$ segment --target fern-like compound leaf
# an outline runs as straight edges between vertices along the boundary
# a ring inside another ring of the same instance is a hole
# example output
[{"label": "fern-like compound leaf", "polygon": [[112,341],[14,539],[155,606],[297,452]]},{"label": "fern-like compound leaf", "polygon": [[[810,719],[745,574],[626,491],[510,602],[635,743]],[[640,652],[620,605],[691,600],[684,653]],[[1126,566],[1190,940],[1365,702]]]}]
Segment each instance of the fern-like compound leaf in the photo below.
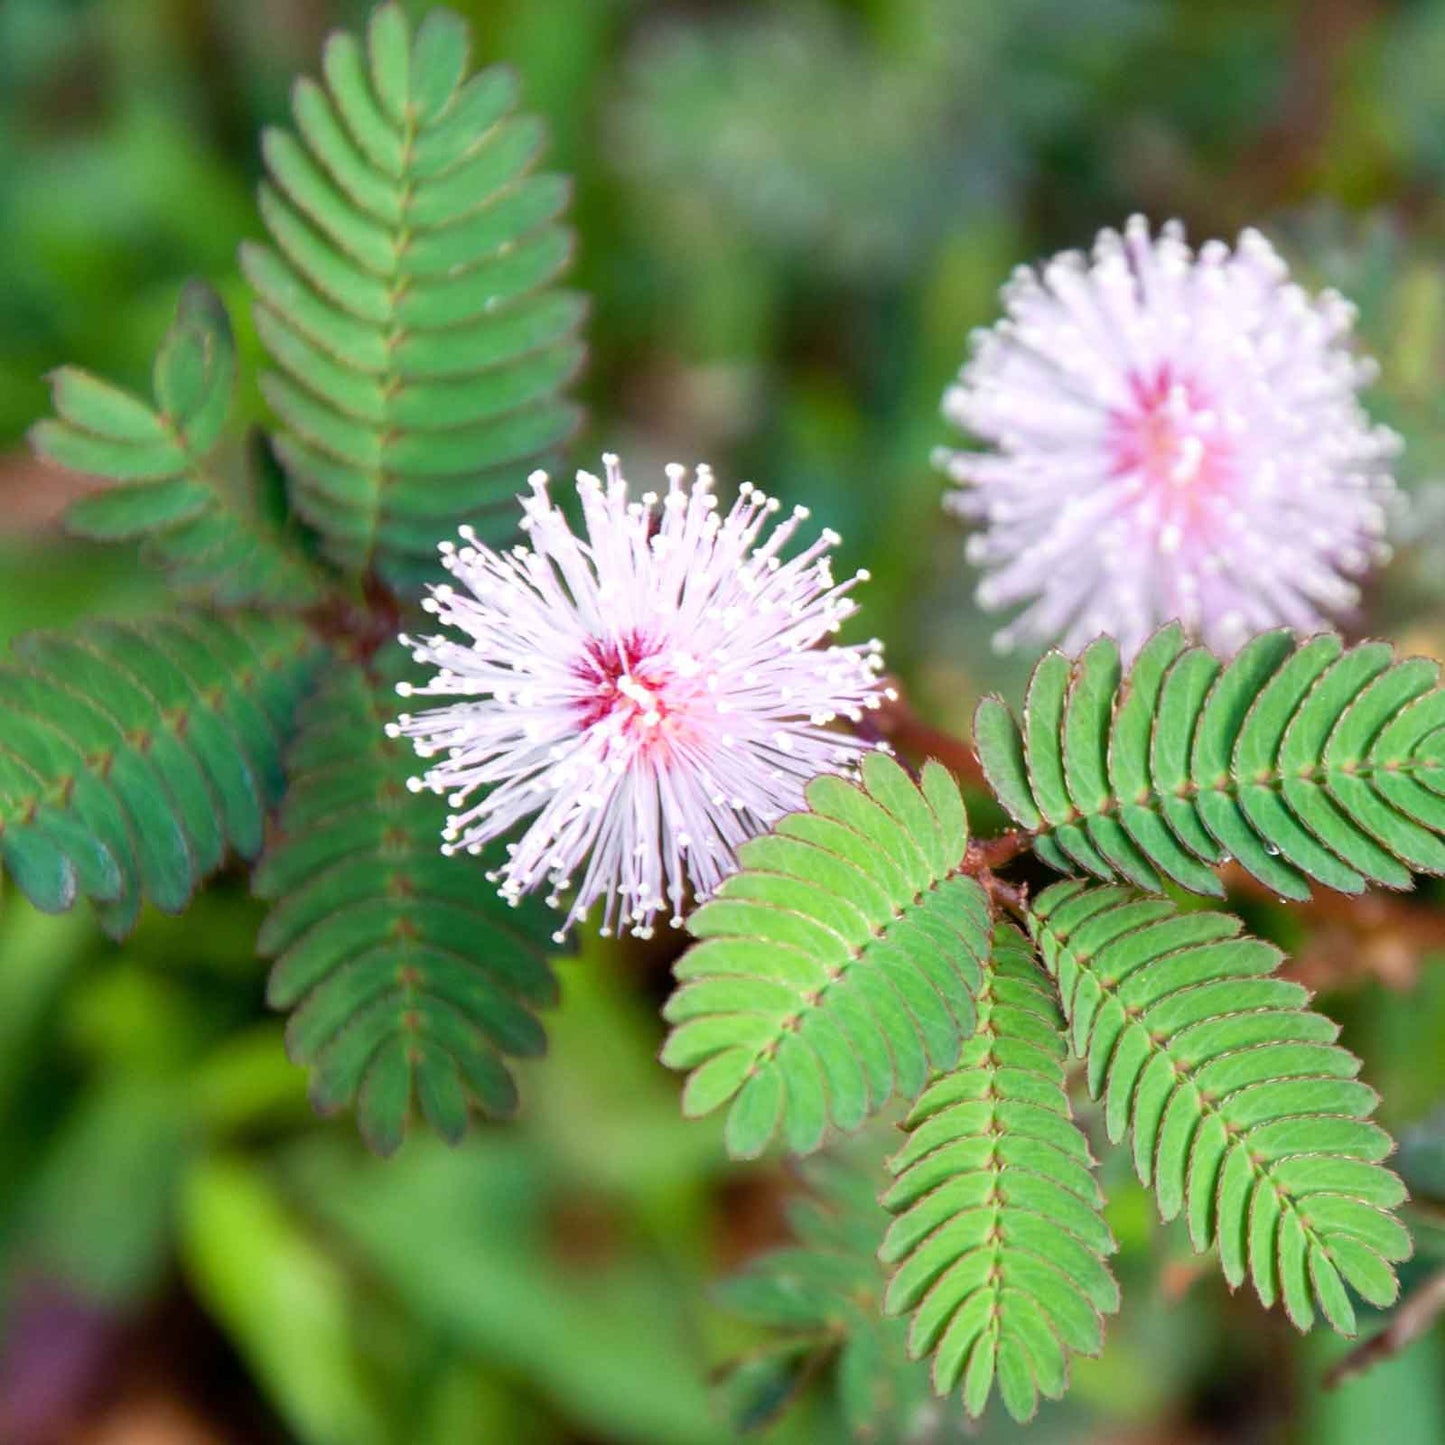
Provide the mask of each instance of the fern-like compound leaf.
[{"label": "fern-like compound leaf", "polygon": [[228,318],[217,295],[195,281],[184,288],[175,319],[160,348],[154,367],[154,405],[74,368],[60,368],[51,378],[56,417],[39,422],[31,431],[32,445],[46,459],[112,484],[72,504],[66,515],[67,528],[80,536],[103,541],[141,540],[149,557],[168,571],[173,584],[223,604],[300,608],[318,601],[321,587],[314,569],[252,508],[224,488],[214,462],[230,408],[235,380],[235,353]]},{"label": "fern-like compound leaf", "polygon": [[1398,1177],[1380,1163],[1393,1149],[1389,1137],[1370,1119],[1377,1095],[1356,1078],[1360,1062],[1336,1044],[1337,1026],[1306,1007],[1309,994],[1298,984],[1276,977],[1279,950],[1242,934],[1238,919],[1213,911],[1180,913],[1171,902],[1130,889],[1072,880],[1047,889],[1032,908],[1030,925],[1045,963],[1055,977],[1075,1051],[1086,1063],[1089,1089],[1103,1100],[1110,1139],[1132,1135],[1134,1161],[1141,1180],[1152,1185],[1163,1219],[1184,1215],[1196,1248],[1215,1243],[1231,1288],[1250,1278],[1266,1307],[1281,1298],[1291,1321],[1307,1330],[1318,1308],[1335,1330],[1353,1334],[1356,1315],[1346,1285],[1377,1307],[1388,1305],[1398,1292],[1392,1265],[1410,1254],[1410,1236],[1393,1212],[1406,1193]]},{"label": "fern-like compound leaf", "polygon": [[282,791],[281,751],[297,703],[315,668],[317,647],[301,626],[275,617],[239,612],[93,625],[80,635],[31,634],[16,641],[13,660],[0,668],[0,858],[19,887],[41,910],[64,911],[82,895],[92,899],[105,930],[119,938],[132,928],[144,896],[164,912],[182,912],[200,881],[220,865],[229,849],[249,858],[261,850],[266,813]]},{"label": "fern-like compound leaf", "polygon": [[256,327],[277,369],[262,385],[286,429],[276,446],[291,479],[294,507],[319,531],[331,560],[351,571],[375,570],[394,586],[409,586],[433,570],[437,542],[468,522],[493,540],[505,540],[513,526],[513,499],[529,469],[547,464],[578,424],[579,411],[561,394],[581,366],[582,298],[550,287],[571,258],[571,234],[556,223],[569,198],[564,179],[532,172],[544,140],[537,120],[515,113],[517,82],[511,71],[497,67],[467,78],[467,27],[450,12],[432,11],[413,33],[396,4],[375,11],[364,41],[344,32],[331,37],[324,54],[324,83],[299,81],[292,98],[296,132],[269,131],[262,142],[269,180],[261,189],[261,210],[275,248],[246,247],[241,261],[257,298]]},{"label": "fern-like compound leaf", "polygon": [[697,942],[676,966],[680,986],[664,1010],[674,1027],[661,1056],[671,1067],[693,1070],[684,1094],[684,1112],[697,1116],[731,1102],[725,1141],[734,1157],[755,1157],[780,1128],[789,1150],[806,1154],[819,1146],[830,1123],[845,1131],[855,1129],[896,1092],[916,1097],[931,1070],[951,1067],[976,1023],[973,997],[988,950],[989,903],[978,881],[959,872],[968,842],[967,821],[958,787],[941,764],[928,763],[918,787],[891,758],[874,753],[863,764],[862,787],[827,774],[806,788],[807,811],[786,816],[768,833],[739,849],[741,868],[688,921]]},{"label": "fern-like compound leaf", "polygon": [[546,1042],[535,1010],[556,1001],[556,983],[544,956],[555,920],[531,899],[514,909],[499,899],[475,860],[444,858],[439,849],[443,804],[431,794],[407,788],[415,759],[409,744],[388,739],[382,728],[395,717],[395,679],[405,658],[393,647],[368,669],[338,661],[306,705],[287,762],[291,780],[274,838],[254,876],[254,889],[273,903],[257,945],[275,961],[267,994],[274,1007],[291,1010],[287,1038],[292,1058],[312,1071],[312,1098],[323,1113],[356,1101],[361,1131],[374,1150],[390,1154],[403,1139],[413,1107],[449,1142],[461,1138],[473,1109],[494,1118],[514,1112],[517,1089],[503,1057],[540,1054]]},{"label": "fern-like compound leaf", "polygon": [[957,1404],[941,1406],[931,1392],[926,1367],[908,1358],[903,1323],[881,1312],[884,1276],[877,1257],[878,1241],[889,1219],[877,1200],[886,1179],[880,1162],[885,1145],[875,1134],[867,1133],[809,1159],[801,1168],[807,1190],[790,1201],[786,1215],[794,1243],[759,1257],[720,1287],[720,1302],[733,1313],[774,1333],[773,1339],[753,1356],[733,1363],[725,1379],[738,1428],[750,1431],[770,1424],[809,1380],[822,1373],[834,1391],[848,1434],[860,1439],[905,1440],[919,1438],[918,1426],[931,1421],[938,1438],[952,1438],[965,1427]]},{"label": "fern-like compound leaf", "polygon": [[1072,1120],[1064,1087],[1065,1044],[1055,998],[1029,944],[1013,925],[999,924],[978,997],[978,1027],[954,1068],[934,1079],[905,1122],[909,1140],[889,1164],[897,1179],[882,1201],[895,1215],[880,1254],[895,1270],[884,1302],[889,1313],[911,1312],[910,1355],[932,1354],[934,1387],[943,1395],[960,1385],[968,1414],[981,1415],[995,1381],[1008,1411],[1021,1422],[1033,1417],[1040,1394],[1059,1399],[1066,1389],[1070,1354],[1097,1354],[1103,1343],[1102,1317],[1118,1309],[1119,1292],[1105,1261],[1116,1247],[1100,1212],[1102,1202],[1086,1140]]},{"label": "fern-like compound leaf", "polygon": [[1059,871],[1125,881],[1157,893],[1167,880],[1196,892],[1223,895],[1214,867],[1232,859],[1282,898],[1307,899],[1312,881],[1354,894],[1373,882],[1408,888],[1412,871],[1445,873],[1445,691],[1439,687],[1439,663],[1422,658],[1396,659],[1388,645],[1371,641],[1349,648],[1330,633],[1299,640],[1285,630],[1259,634],[1228,663],[1187,642],[1173,624],[1152,636],[1124,677],[1116,644],[1102,637],[1072,663],[1058,651],[1046,655],[1033,673],[1020,726],[997,697],[982,701],[974,734],[984,770],[1000,801],[1032,837],[1037,854]]}]

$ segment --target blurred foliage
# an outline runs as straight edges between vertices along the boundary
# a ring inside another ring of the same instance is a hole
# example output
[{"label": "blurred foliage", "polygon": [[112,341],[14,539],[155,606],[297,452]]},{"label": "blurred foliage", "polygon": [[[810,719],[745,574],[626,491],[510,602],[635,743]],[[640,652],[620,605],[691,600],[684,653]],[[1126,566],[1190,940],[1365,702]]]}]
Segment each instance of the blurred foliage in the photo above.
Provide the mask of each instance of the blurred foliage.
[{"label": "blurred foliage", "polygon": [[893,1140],[876,1126],[856,1139],[798,1167],[806,1188],[789,1204],[788,1221],[795,1243],[762,1256],[719,1289],[719,1303],[733,1313],[776,1332],[776,1340],[731,1364],[723,1377],[730,1418],[741,1431],[755,1430],[776,1420],[818,1371],[836,1370],[839,1429],[866,1438],[949,1439],[964,1426],[960,1400],[938,1401],[930,1388],[926,1364],[907,1361],[905,1323],[882,1315],[883,1272],[876,1251],[888,1218],[878,1201],[887,1181],[879,1159]]},{"label": "blurred foliage", "polygon": [[[594,295],[583,461],[605,441],[641,476],[654,462],[709,459],[726,479],[752,476],[845,534],[843,565],[872,568],[865,615],[928,720],[962,731],[980,690],[1017,687],[1030,659],[994,659],[930,461],[940,394],[1011,267],[1140,211],[1182,215],[1197,236],[1259,224],[1278,238],[1307,278],[1350,293],[1382,373],[1371,404],[1406,437],[1397,561],[1370,598],[1369,628],[1439,655],[1445,642],[1445,435],[1438,387],[1444,342],[1445,8],[1435,0],[700,0],[464,0],[484,60],[511,59],[555,136],[551,163],[578,176],[579,287]],[[771,1164],[725,1177],[718,1126],[678,1120],[675,1083],[656,1062],[668,954],[596,946],[566,965],[547,1068],[522,1071],[522,1122],[455,1151],[418,1142],[384,1165],[309,1115],[303,1073],[286,1062],[253,947],[261,907],[226,878],[182,921],[148,915],[124,955],[100,939],[88,914],[42,919],[7,889],[0,916],[0,1438],[21,1445],[93,1439],[86,1418],[144,1418],[159,1393],[193,1440],[346,1445],[597,1440],[685,1445],[735,1438],[726,1403],[799,1394],[768,1440],[835,1440],[853,1386],[829,1356],[719,1307],[709,1284],[784,1242],[791,1179]],[[186,277],[210,277],[234,311],[244,375],[257,371],[258,346],[241,298],[235,246],[261,229],[252,202],[261,125],[283,122],[292,76],[313,67],[323,33],[364,13],[360,0],[0,0],[0,225],[7,261],[0,297],[0,636],[154,602],[157,584],[121,559],[55,540],[64,483],[20,451],[20,434],[45,409],[44,373],[68,361],[138,387]],[[1193,1264],[1113,1155],[1104,1164],[1126,1302],[1102,1359],[1080,1364],[1070,1401],[1042,1413],[1031,1439],[1437,1441],[1445,1432],[1441,1331],[1332,1391],[1321,1381],[1341,1342],[1299,1341]],[[1415,902],[1390,903],[1366,929],[1243,896],[1251,925],[1305,955],[1331,939],[1330,1005],[1385,1101],[1419,1213],[1407,1294],[1445,1260],[1445,961]],[[875,1438],[958,1438],[935,1413],[923,1435],[881,1420]],[[980,1439],[1015,1434],[991,1417]]]}]

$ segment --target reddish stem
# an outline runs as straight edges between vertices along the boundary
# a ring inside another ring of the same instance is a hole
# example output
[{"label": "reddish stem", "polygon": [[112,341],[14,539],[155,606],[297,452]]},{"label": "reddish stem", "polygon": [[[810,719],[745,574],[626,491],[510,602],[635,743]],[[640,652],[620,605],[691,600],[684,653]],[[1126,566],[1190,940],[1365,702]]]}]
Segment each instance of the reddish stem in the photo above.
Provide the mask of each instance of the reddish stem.
[{"label": "reddish stem", "polygon": [[358,599],[335,592],[304,615],[318,635],[333,646],[346,651],[359,661],[366,662],[384,645],[396,637],[401,626],[402,609],[395,595],[375,578],[369,576],[362,582],[362,596]]},{"label": "reddish stem", "polygon": [[1028,834],[1018,830],[1012,830],[995,838],[989,839],[971,839],[963,861],[963,870],[969,873],[980,874],[1004,867],[1029,849],[1032,842]]},{"label": "reddish stem", "polygon": [[995,905],[1014,915],[1020,922],[1027,923],[1028,907],[1028,888],[1026,884],[1012,884],[998,878],[988,868],[983,868],[976,876]]}]

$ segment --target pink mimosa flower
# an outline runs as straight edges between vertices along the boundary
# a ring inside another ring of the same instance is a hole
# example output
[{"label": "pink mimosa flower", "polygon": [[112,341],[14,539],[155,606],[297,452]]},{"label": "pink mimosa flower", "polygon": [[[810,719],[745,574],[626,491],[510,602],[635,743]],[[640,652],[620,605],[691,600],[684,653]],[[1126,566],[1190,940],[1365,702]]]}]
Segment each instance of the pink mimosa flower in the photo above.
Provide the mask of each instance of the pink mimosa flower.
[{"label": "pink mimosa flower", "polygon": [[997,638],[1000,647],[1060,640],[1072,652],[1100,633],[1110,633],[1130,655],[1159,624],[1178,618],[1201,640],[1227,654],[1257,631],[1283,624],[1307,631],[1356,605],[1355,579],[1387,554],[1382,538],[1398,438],[1370,422],[1356,397],[1376,368],[1350,350],[1354,309],[1334,291],[1309,297],[1264,236],[1246,229],[1233,249],[1212,240],[1193,253],[1176,222],[1156,236],[1135,216],[1123,232],[1102,231],[1090,258],[1072,251],[1016,273],[1004,293],[1005,319],[974,337],[971,356],[944,398],[944,414],[986,449],[939,452],[938,463],[958,486],[947,505],[980,526],[969,542],[969,559],[984,569],[978,600],[989,609],[1030,604]]},{"label": "pink mimosa flower", "polygon": [[463,528],[464,546],[442,545],[443,561],[458,585],[439,585],[423,605],[466,638],[403,639],[436,676],[408,693],[455,700],[392,725],[434,764],[414,785],[450,795],[443,851],[474,851],[532,817],[494,879],[510,899],[546,884],[555,906],[562,891],[575,890],[562,932],[602,899],[604,932],[623,925],[646,937],[656,914],[668,905],[678,924],[688,885],[704,898],[734,866],[736,846],[803,804],[803,785],[820,772],[847,772],[873,744],[828,726],[840,717],[856,721],[883,699],[881,645],[839,646],[827,642],[857,606],[846,594],[866,573],[835,584],[826,555],[839,539],[831,532],[789,558],[782,554],[807,510],[774,525],[778,503],[746,484],[731,511],[721,515],[705,466],[689,488],[683,467],[668,468],[666,492],[632,501],[615,457],[606,457],[606,479],[578,474],[585,536],[576,536],[548,493],[545,474],[534,474],[522,524],[531,545],[494,553]]}]

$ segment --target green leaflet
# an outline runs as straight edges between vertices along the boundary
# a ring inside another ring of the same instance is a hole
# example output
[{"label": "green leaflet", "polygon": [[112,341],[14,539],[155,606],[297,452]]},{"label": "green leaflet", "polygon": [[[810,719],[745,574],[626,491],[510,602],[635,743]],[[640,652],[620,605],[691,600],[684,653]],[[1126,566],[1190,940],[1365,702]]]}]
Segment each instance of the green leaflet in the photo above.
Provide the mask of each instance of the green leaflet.
[{"label": "green leaflet", "polygon": [[1102,887],[1076,880],[1050,887],[1035,903],[1029,922],[1042,956],[1057,983],[1075,1052],[1086,1061],[1090,1093],[1103,1098],[1110,1139],[1131,1135],[1137,1173],[1154,1191],[1164,1220],[1184,1214],[1196,1249],[1217,1244],[1222,1268],[1232,1288],[1249,1277],[1266,1306],[1280,1299],[1293,1323],[1308,1330],[1317,1307],[1337,1331],[1353,1334],[1356,1318],[1345,1285],[1381,1308],[1395,1299],[1394,1263],[1410,1254],[1410,1237],[1392,1211],[1405,1199],[1400,1179],[1381,1165],[1393,1144],[1370,1118],[1377,1096],[1355,1078],[1360,1062],[1335,1044],[1336,1025],[1306,1008],[1307,990],[1274,976],[1280,955],[1273,947],[1242,934],[1239,920],[1215,912],[1179,914],[1170,903],[1121,887]]},{"label": "green leaflet", "polygon": [[555,1001],[556,985],[545,958],[554,921],[536,900],[509,909],[485,878],[485,866],[472,858],[445,858],[439,850],[444,807],[436,797],[406,787],[416,760],[408,744],[387,739],[382,727],[394,717],[394,680],[404,658],[395,647],[380,658],[372,675],[351,663],[335,665],[304,709],[288,759],[291,781],[275,838],[254,874],[254,890],[273,904],[257,942],[262,953],[276,959],[267,991],[272,1006],[292,1011],[286,1035],[292,1058],[312,1070],[312,1096],[319,1110],[330,1113],[354,1101],[366,1142],[385,1155],[401,1145],[413,1107],[448,1141],[460,1140],[473,1108],[492,1118],[515,1109],[516,1087],[503,1059],[543,1053],[546,1041],[535,1011]]},{"label": "green leaflet", "polygon": [[[878,1238],[888,1219],[877,1198],[885,1179],[880,1162],[884,1141],[867,1134],[810,1159],[801,1168],[807,1191],[788,1202],[787,1219],[795,1244],[760,1256],[719,1288],[720,1304],[743,1319],[777,1332],[777,1339],[750,1358],[733,1363],[726,1372],[724,1389],[739,1431],[762,1429],[785,1409],[814,1374],[826,1371],[850,1435],[877,1440],[906,1439],[919,1419],[936,1418],[941,1408],[932,1397],[926,1370],[906,1356],[904,1324],[882,1314],[883,1275],[877,1256]],[[947,1427],[962,1429],[961,1409],[953,1405],[943,1407]]]},{"label": "green leaflet", "polygon": [[1021,725],[998,698],[984,699],[974,724],[979,755],[995,793],[1049,865],[1159,892],[1167,881],[1197,892],[1223,895],[1214,867],[1231,858],[1282,898],[1306,899],[1312,882],[1355,894],[1372,882],[1408,888],[1412,871],[1445,873],[1445,763],[1440,744],[1445,707],[1437,663],[1416,657],[1397,661],[1384,643],[1366,643],[1347,650],[1332,634],[1298,640],[1285,630],[1261,634],[1225,665],[1201,648],[1187,648],[1177,624],[1154,635],[1122,678],[1117,646],[1101,638],[1073,664],[1056,652],[1043,658],[1030,685]]},{"label": "green leaflet", "polygon": [[219,298],[205,285],[193,281],[183,288],[175,319],[156,357],[153,383],[157,408],[81,371],[63,367],[51,376],[55,418],[39,422],[31,431],[32,445],[48,460],[114,484],[72,504],[65,518],[71,532],[99,541],[142,540],[151,559],[167,570],[174,585],[206,595],[218,604],[300,608],[318,601],[321,586],[312,568],[258,515],[251,515],[227,494],[211,470],[229,410],[235,381],[235,352],[228,319]]},{"label": "green leaflet", "polygon": [[687,1114],[702,1115],[730,1102],[727,1147],[738,1158],[758,1155],[779,1128],[792,1152],[807,1153],[820,1145],[829,1124],[854,1130],[896,1092],[916,1096],[931,1069],[950,1067],[975,1024],[973,997],[988,944],[988,902],[976,880],[958,873],[969,838],[959,789],[941,765],[928,763],[919,788],[895,761],[876,753],[865,760],[861,788],[829,775],[814,780],[805,792],[810,811],[787,816],[767,835],[740,849],[741,868],[688,921],[697,942],[675,967],[680,985],[663,1012],[675,1027],[662,1053],[665,1064],[692,1071],[683,1100]]},{"label": "green leaflet", "polygon": [[279,798],[281,734],[314,669],[319,648],[296,623],[258,614],[199,614],[131,623],[103,623],[77,635],[31,634],[16,641],[13,661],[0,667],[0,707],[7,718],[0,743],[0,858],[35,906],[51,911],[67,909],[82,895],[93,899],[105,930],[119,938],[131,929],[144,896],[166,912],[181,912],[204,877],[219,867],[230,849],[250,858],[260,850],[266,812]]},{"label": "green leaflet", "polygon": [[968,1414],[980,1416],[995,1382],[1013,1418],[1024,1422],[1034,1415],[1040,1394],[1057,1399],[1066,1391],[1069,1354],[1101,1350],[1103,1316],[1118,1309],[1119,1291],[1104,1261],[1116,1246],[1099,1212],[1102,1202],[1085,1137],[1072,1122],[1064,1085],[1064,1046],[1056,1002],[1027,942],[1011,924],[994,930],[992,955],[977,996],[979,1026],[951,1071],[936,1076],[907,1119],[908,1141],[888,1165],[896,1178],[882,1201],[896,1215],[879,1254],[894,1270],[884,1305],[890,1314],[910,1312],[909,1354],[932,1356],[934,1389],[945,1395],[960,1385]]},{"label": "green leaflet", "polygon": [[244,247],[241,261],[256,297],[257,329],[278,371],[263,379],[263,390],[286,430],[277,442],[296,510],[319,532],[330,560],[352,572],[375,570],[392,586],[408,588],[434,572],[436,544],[468,522],[493,541],[501,537],[499,516],[533,468],[548,465],[579,423],[578,410],[562,393],[581,367],[582,298],[550,288],[571,259],[572,236],[556,222],[569,200],[565,181],[533,171],[543,143],[539,122],[516,114],[517,81],[505,67],[466,77],[469,43],[465,24],[448,11],[432,11],[413,33],[396,4],[375,10],[365,38],[334,34],[324,51],[323,84],[302,80],[292,99],[296,134],[272,130],[262,139],[268,178],[259,200],[273,248]]}]

